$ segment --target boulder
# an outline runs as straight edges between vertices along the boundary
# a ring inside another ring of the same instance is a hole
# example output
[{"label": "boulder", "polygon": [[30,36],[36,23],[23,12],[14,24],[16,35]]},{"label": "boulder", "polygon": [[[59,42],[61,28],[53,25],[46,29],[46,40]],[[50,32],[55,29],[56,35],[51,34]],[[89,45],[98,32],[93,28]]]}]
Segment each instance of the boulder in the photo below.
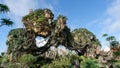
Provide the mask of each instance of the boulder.
[{"label": "boulder", "polygon": [[54,16],[52,12],[50,11],[52,10],[46,9],[38,9],[34,11],[29,11],[31,12],[27,15],[23,17],[22,21],[28,31],[32,31],[36,34],[40,36],[46,37],[47,36],[48,36],[51,31],[51,24]]},{"label": "boulder", "polygon": [[99,50],[95,50],[100,48],[97,48],[101,46],[101,45],[99,41],[95,36],[93,33],[88,30],[84,28],[78,28],[80,29],[76,29],[72,31],[72,35],[74,39],[74,44],[73,44],[75,48],[79,50],[86,56],[96,57],[94,56],[95,54],[93,53],[98,53]]}]

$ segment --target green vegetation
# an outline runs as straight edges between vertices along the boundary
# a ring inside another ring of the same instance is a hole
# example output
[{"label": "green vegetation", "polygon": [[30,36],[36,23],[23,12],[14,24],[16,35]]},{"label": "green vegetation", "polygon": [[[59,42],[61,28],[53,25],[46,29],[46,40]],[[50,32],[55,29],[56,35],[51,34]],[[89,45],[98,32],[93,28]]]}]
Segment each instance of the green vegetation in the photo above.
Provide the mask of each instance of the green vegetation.
[{"label": "green vegetation", "polygon": [[34,10],[36,11],[32,12],[28,15],[24,16],[22,21],[24,22],[25,21],[29,21],[34,22],[38,21],[36,22],[41,22],[45,20],[44,13],[45,12],[41,9],[37,9],[39,10]]},{"label": "green vegetation", "polygon": [[[24,65],[28,67],[30,66],[37,60],[36,57],[32,56],[34,55],[29,54],[25,54],[23,55],[19,58],[19,62]],[[23,67],[24,67],[24,66],[23,65]]]},{"label": "green vegetation", "polygon": [[50,11],[52,10],[46,9],[38,9],[33,11],[32,11],[27,15],[22,18],[22,21],[28,31],[32,31],[36,34],[40,36],[44,36],[44,37],[48,36],[51,30],[51,24],[54,16],[52,12]]},{"label": "green vegetation", "polygon": [[88,45],[93,46],[101,46],[101,45],[98,39],[96,39],[95,35],[91,32],[84,28],[78,28],[80,29],[76,29],[72,31],[72,34],[74,38],[75,42],[81,46],[84,46],[88,44]]},{"label": "green vegetation", "polygon": [[[0,27],[4,25],[11,26],[14,24],[13,21],[12,21],[9,19],[5,18],[1,18]],[[4,4],[0,4],[0,15],[1,13],[5,13],[9,12],[9,10],[8,6]]]},{"label": "green vegetation", "polygon": [[81,57],[83,61],[81,61],[80,66],[81,64],[81,68],[88,68],[86,67],[93,68],[99,68],[99,64],[97,60],[96,59],[86,58],[82,56],[83,57]]},{"label": "green vegetation", "polygon": [[4,4],[0,4],[0,13],[5,13],[9,12],[9,10],[8,6]]},{"label": "green vegetation", "polygon": [[[52,68],[72,68],[76,66],[79,68],[79,67],[84,68],[88,68],[86,67],[93,68],[99,68],[99,65],[96,59],[86,58],[83,56],[80,57],[76,55],[68,55],[66,56],[65,56],[53,61],[51,64],[48,64],[41,67],[44,68],[49,68],[47,67]],[[77,65],[78,63],[78,67]]]},{"label": "green vegetation", "polygon": [[116,53],[115,51],[113,55],[116,56],[120,56],[120,50],[117,50]]},{"label": "green vegetation", "polygon": [[119,45],[119,41],[116,40],[115,36],[108,36],[108,34],[103,34],[103,37],[107,38],[106,39],[106,41],[108,41],[111,48],[114,48],[118,46]]}]

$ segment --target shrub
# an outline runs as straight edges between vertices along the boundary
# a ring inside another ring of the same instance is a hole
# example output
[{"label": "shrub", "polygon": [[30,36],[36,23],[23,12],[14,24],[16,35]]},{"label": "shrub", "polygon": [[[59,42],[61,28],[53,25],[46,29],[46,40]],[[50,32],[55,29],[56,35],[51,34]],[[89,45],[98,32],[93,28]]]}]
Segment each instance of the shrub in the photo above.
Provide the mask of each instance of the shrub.
[{"label": "shrub", "polygon": [[88,58],[86,58],[82,56],[82,57],[79,58],[82,59],[81,64],[80,62],[81,68],[89,68],[87,67],[92,68],[99,68],[98,62],[94,59]]},{"label": "shrub", "polygon": [[29,54],[25,54],[19,58],[19,62],[24,65],[29,65],[29,66],[33,64],[36,60],[36,57],[32,56],[34,55]]},{"label": "shrub", "polygon": [[60,57],[59,58],[54,60],[54,61],[51,62],[53,63],[47,64],[41,67],[42,68],[68,68],[74,66],[72,64],[76,61],[74,60],[79,60],[79,56],[75,55],[66,55],[68,56]]}]

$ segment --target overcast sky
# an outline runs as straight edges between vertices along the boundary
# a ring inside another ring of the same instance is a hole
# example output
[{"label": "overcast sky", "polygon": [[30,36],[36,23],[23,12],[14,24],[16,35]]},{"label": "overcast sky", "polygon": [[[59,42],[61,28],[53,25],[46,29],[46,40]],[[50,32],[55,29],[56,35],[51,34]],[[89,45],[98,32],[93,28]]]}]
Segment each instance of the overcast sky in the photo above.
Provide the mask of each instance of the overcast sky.
[{"label": "overcast sky", "polygon": [[7,36],[9,31],[12,29],[19,28],[23,27],[21,20],[24,15],[28,14],[29,9],[35,9],[33,10],[40,8],[47,8],[51,9],[54,14],[55,14],[55,18],[60,14],[64,15],[68,18],[67,23],[68,27],[72,30],[76,28],[86,28],[95,34],[98,39],[99,39],[102,44],[104,49],[107,50],[107,44],[104,39],[103,37],[102,39],[102,34],[107,33],[107,34],[115,36],[119,41],[120,37],[120,0],[0,0],[0,4],[1,3],[8,5],[10,9],[10,13],[6,14],[1,14],[0,17],[7,17],[14,21],[16,23],[11,27],[5,27],[7,26],[0,27],[0,52],[6,51],[7,47],[5,43],[6,43]]}]

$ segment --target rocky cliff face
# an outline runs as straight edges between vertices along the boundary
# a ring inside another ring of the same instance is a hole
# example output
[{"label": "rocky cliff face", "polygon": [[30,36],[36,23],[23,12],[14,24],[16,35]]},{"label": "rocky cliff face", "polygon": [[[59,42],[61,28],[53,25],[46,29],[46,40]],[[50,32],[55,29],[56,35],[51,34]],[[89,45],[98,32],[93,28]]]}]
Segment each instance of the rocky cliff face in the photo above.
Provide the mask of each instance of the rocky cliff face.
[{"label": "rocky cliff face", "polygon": [[8,37],[7,42],[6,42],[8,47],[7,52],[9,55],[10,62],[11,61],[15,61],[22,55],[26,53],[31,53],[29,54],[33,53],[33,49],[36,49],[35,38],[35,34],[32,32],[25,30],[27,29],[21,28],[16,28],[18,29],[14,29],[10,31]]},{"label": "rocky cliff face", "polygon": [[[66,24],[66,20],[67,20],[65,16],[61,15],[55,20],[53,20],[54,16],[50,9],[45,9],[37,9],[39,10],[31,11],[30,12],[28,15],[24,16],[22,20],[24,25],[25,25],[25,28],[20,28],[11,30],[9,33],[7,42],[8,48],[8,54],[14,54],[12,55],[17,56],[17,54],[19,54],[21,55],[25,53],[29,53],[36,56],[37,54],[37,56],[42,54],[49,50],[51,46],[59,47],[57,46],[62,45],[71,50],[75,50],[77,52],[83,53],[82,54],[87,56],[89,52],[90,54],[94,53],[97,46],[100,46],[100,44],[98,40],[96,39],[95,35],[86,29],[82,28],[74,30],[71,33],[70,30]],[[40,47],[37,47],[35,43],[35,39],[38,35],[39,36],[46,38],[47,36],[48,40],[47,42],[44,46]]]},{"label": "rocky cliff face", "polygon": [[76,45],[75,47],[81,51],[85,56],[88,56],[95,57],[96,54],[100,52],[98,52],[99,50],[98,46],[99,48],[101,45],[99,41],[92,32],[91,32],[84,28],[78,28],[80,29],[76,29],[72,31],[72,36],[73,34],[74,41]]},{"label": "rocky cliff face", "polygon": [[46,9],[38,9],[34,11],[32,11],[27,15],[23,17],[22,21],[28,31],[34,31],[34,33],[41,36],[45,36],[46,37],[50,32],[51,28],[51,24],[54,16],[52,12],[50,11],[52,10]]}]

